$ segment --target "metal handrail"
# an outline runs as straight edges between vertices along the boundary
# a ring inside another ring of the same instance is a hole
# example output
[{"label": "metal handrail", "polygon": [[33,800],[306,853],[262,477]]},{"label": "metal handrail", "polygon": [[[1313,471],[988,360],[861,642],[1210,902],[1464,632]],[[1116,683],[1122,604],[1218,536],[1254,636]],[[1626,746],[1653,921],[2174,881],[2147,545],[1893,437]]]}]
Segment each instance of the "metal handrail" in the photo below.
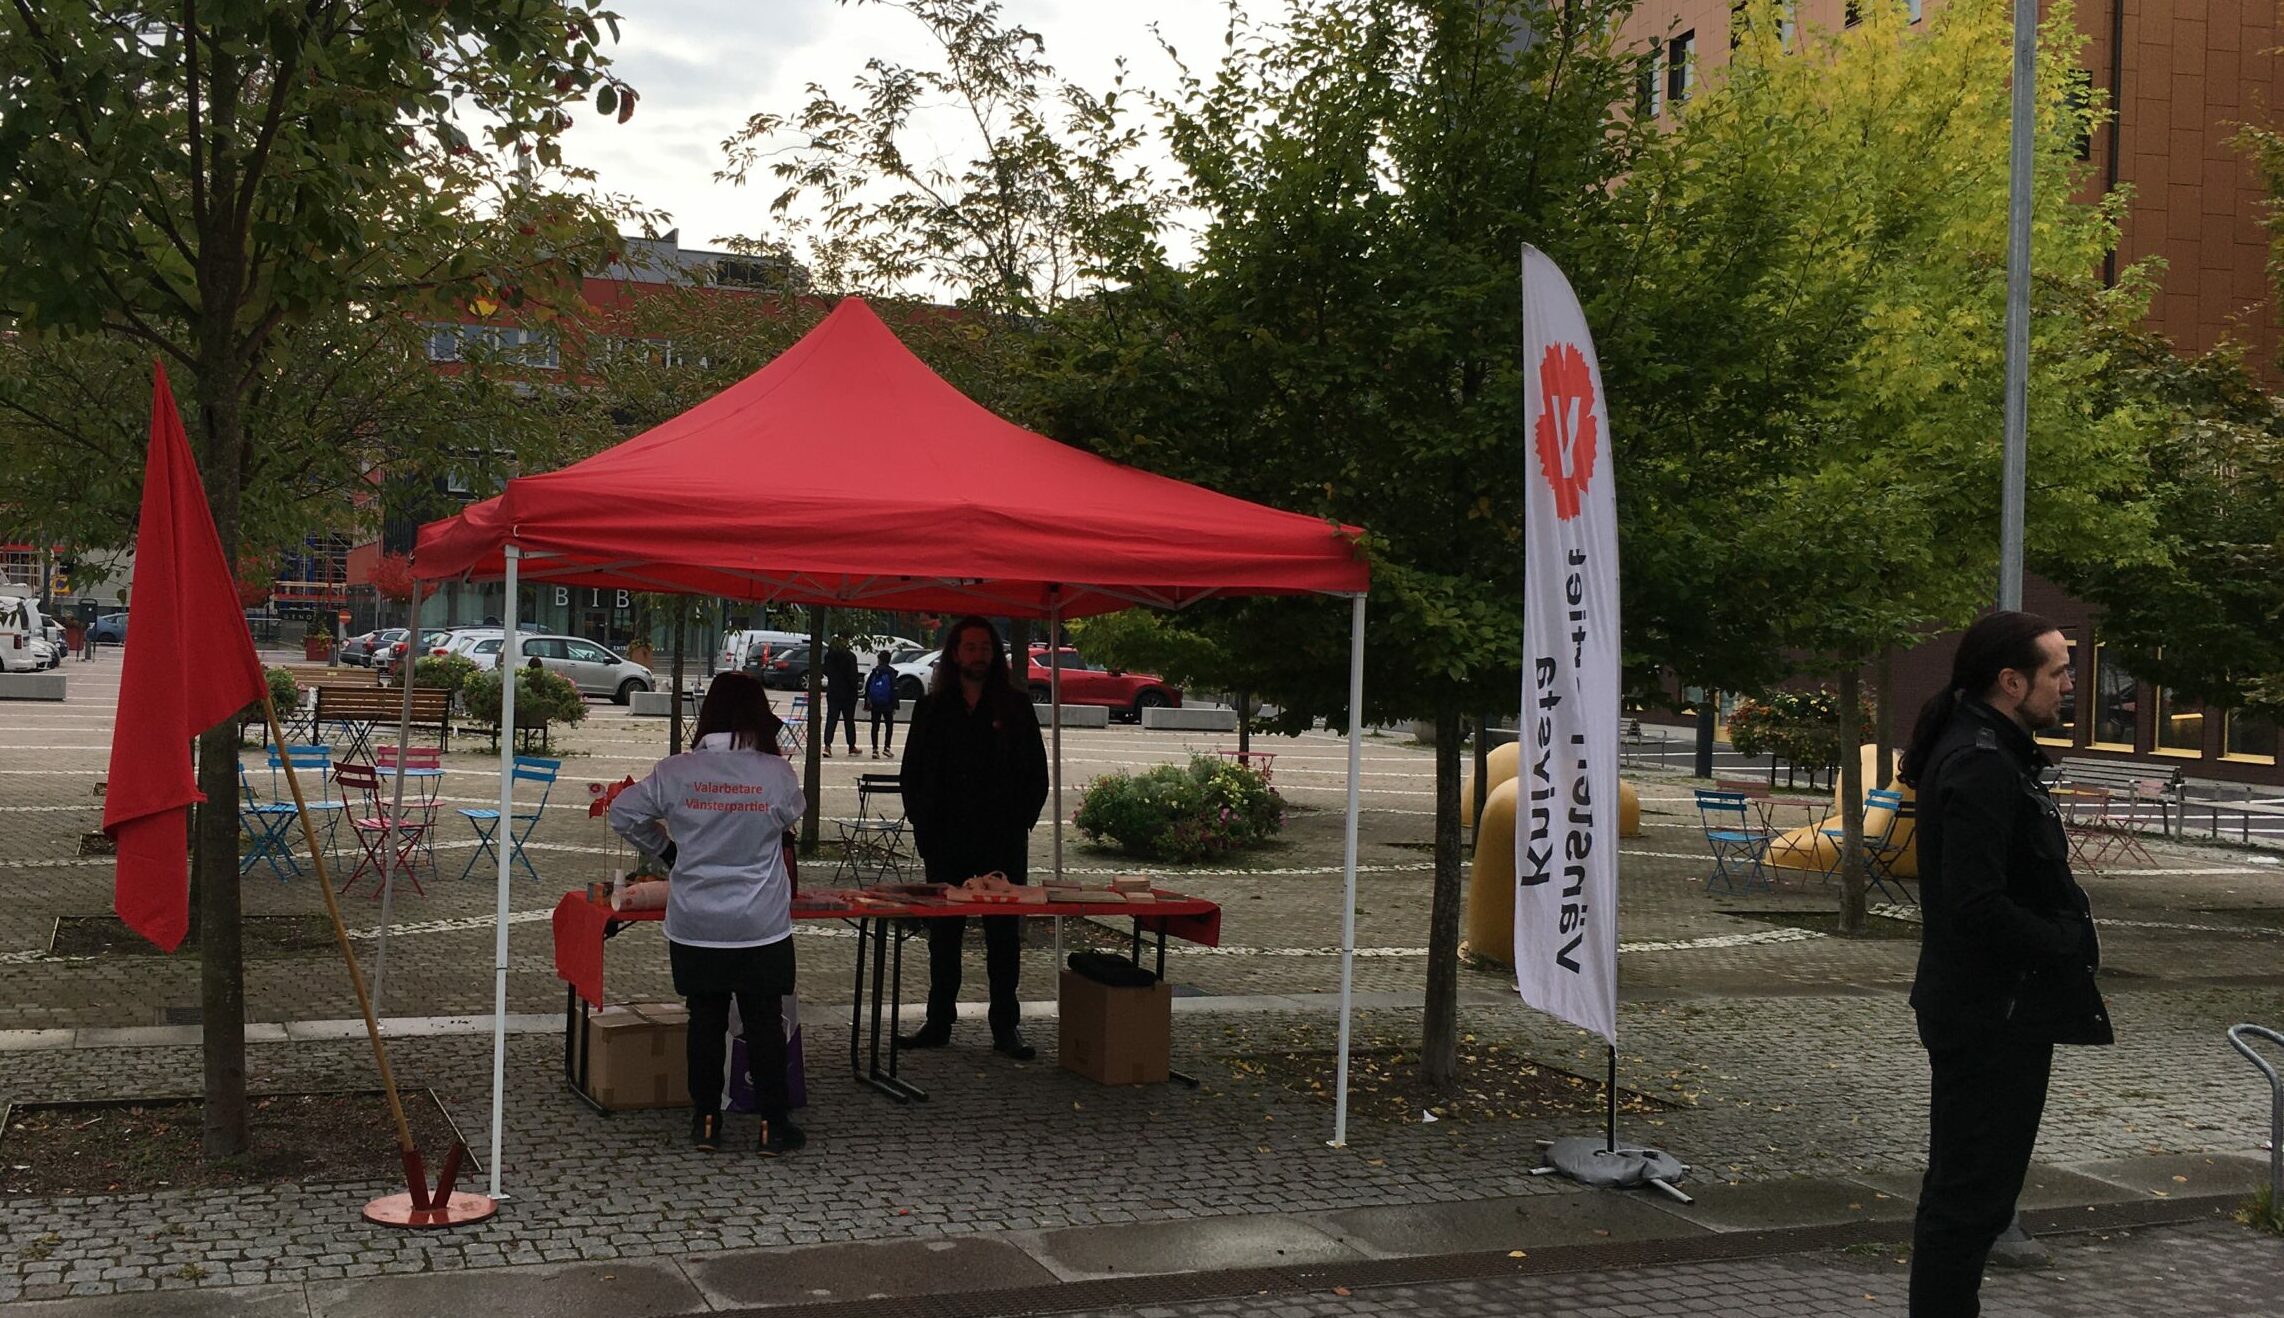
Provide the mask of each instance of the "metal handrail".
[{"label": "metal handrail", "polygon": [[2280,1077],[2277,1067],[2257,1053],[2247,1040],[2246,1035],[2255,1035],[2284,1048],[2284,1033],[2256,1025],[2239,1023],[2226,1031],[2230,1044],[2261,1071],[2271,1087],[2270,1186],[2270,1212],[2284,1212],[2284,1077]]}]

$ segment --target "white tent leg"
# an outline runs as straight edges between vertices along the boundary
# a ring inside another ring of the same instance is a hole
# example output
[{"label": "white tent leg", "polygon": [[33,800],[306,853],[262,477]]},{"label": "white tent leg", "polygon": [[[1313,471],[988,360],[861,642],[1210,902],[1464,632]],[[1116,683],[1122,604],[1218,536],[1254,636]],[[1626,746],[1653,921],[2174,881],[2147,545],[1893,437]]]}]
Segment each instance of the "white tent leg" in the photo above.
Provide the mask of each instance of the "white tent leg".
[{"label": "white tent leg", "polygon": [[519,548],[512,544],[505,546],[504,639],[498,664],[501,679],[499,816],[494,835],[498,857],[495,950],[495,1012],[489,1195],[495,1200],[501,1199],[506,1020],[508,1001],[508,942],[514,797],[515,695],[520,666],[517,617]]},{"label": "white tent leg", "polygon": [[[1051,796],[1052,810],[1053,878],[1059,882],[1063,877],[1063,828],[1062,757],[1060,710],[1060,586],[1051,586],[1048,644],[1050,663]],[[1054,918],[1054,962],[1058,975],[1064,962],[1064,922],[1060,915]]]},{"label": "white tent leg", "polygon": [[1350,1060],[1353,964],[1356,940],[1355,927],[1363,673],[1366,596],[1360,593],[1353,597],[1348,716],[1348,765],[1344,835],[1344,893],[1335,1131],[1330,1145],[1345,1148]]}]

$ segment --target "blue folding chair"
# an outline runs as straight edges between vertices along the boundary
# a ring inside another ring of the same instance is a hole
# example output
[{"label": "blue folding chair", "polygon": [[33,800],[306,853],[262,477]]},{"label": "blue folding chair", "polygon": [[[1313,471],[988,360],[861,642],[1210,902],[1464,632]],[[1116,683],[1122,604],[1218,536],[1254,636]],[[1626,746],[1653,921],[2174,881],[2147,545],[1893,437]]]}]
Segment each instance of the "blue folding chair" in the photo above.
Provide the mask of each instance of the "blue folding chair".
[{"label": "blue folding chair", "polygon": [[266,752],[272,778],[271,801],[284,803],[291,814],[293,794],[284,781],[284,770],[289,763],[301,782],[303,802],[311,815],[313,827],[321,823],[324,830],[324,845],[327,856],[334,854],[339,823],[347,808],[347,802],[332,795],[332,752],[329,746],[318,744],[288,744],[282,751],[273,744]]},{"label": "blue folding chair", "polygon": [[291,831],[298,814],[290,800],[283,803],[261,801],[253,789],[245,767],[241,762],[239,766],[239,810],[242,830],[248,844],[240,856],[240,875],[248,874],[255,865],[265,863],[281,882],[301,874],[293,854]]},{"label": "blue folding chair", "polygon": [[[515,756],[511,773],[513,782],[536,782],[542,784],[541,797],[528,813],[517,809],[507,833],[511,864],[521,860],[526,871],[536,882],[540,878],[523,850],[543,811],[560,769],[561,760],[529,756]],[[478,840],[478,848],[460,877],[466,880],[487,854],[497,860],[494,838],[502,818],[498,809],[472,809],[462,807],[458,812],[471,823]]]},{"label": "blue folding chair", "polygon": [[[1899,850],[1891,853],[1891,839],[1896,836],[1895,823],[1903,816],[1901,791],[1874,788],[1867,791],[1864,807],[1864,846],[1870,883],[1884,892],[1888,891],[1882,877],[1883,863],[1892,861]],[[1844,862],[1845,832],[1843,824],[1821,827],[1819,833],[1833,844],[1832,858],[1821,877],[1827,884],[1838,876]]]},{"label": "blue folding chair", "polygon": [[1705,881],[1709,891],[1719,885],[1733,892],[1746,892],[1757,886],[1766,889],[1772,887],[1762,861],[1772,835],[1752,821],[1747,796],[1742,792],[1697,788],[1695,796],[1705,837],[1716,865]]}]

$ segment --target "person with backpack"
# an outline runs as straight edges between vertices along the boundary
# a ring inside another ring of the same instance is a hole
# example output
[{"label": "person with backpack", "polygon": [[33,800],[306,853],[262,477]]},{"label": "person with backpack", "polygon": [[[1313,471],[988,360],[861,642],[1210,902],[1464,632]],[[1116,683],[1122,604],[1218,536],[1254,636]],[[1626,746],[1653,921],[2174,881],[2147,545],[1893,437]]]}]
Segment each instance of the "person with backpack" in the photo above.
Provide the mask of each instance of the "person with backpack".
[{"label": "person with backpack", "polygon": [[896,686],[897,675],[891,663],[891,651],[878,651],[875,668],[867,675],[864,687],[864,698],[870,714],[870,730],[873,759],[893,757],[893,741],[899,704]]}]

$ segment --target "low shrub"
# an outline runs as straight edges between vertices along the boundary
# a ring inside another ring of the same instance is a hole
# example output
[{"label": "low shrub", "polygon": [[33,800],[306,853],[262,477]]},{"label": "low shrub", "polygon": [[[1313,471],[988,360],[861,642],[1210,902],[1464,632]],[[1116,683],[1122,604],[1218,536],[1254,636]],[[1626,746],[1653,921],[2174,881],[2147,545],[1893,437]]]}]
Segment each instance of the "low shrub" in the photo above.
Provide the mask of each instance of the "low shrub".
[{"label": "low shrub", "polygon": [[1873,712],[1868,703],[1859,708],[1857,737],[1853,745],[1844,740],[1839,727],[1838,696],[1826,689],[1809,692],[1779,691],[1764,698],[1739,700],[1727,723],[1731,745],[1739,754],[1750,757],[1769,753],[1801,769],[1818,770],[1837,766],[1848,753],[1876,735]]},{"label": "low shrub", "polygon": [[[419,658],[413,666],[413,681],[416,688],[441,688],[456,695],[462,692],[468,679],[480,670],[472,660],[463,655],[454,654],[443,656],[430,655]],[[399,684],[393,675],[384,683],[392,687]],[[398,675],[403,671],[400,665]]]},{"label": "low shrub", "polygon": [[1187,765],[1161,765],[1135,775],[1115,774],[1098,778],[1089,785],[1073,822],[1089,837],[1145,858],[1174,861],[1196,861],[1259,845],[1274,836],[1284,825],[1284,802],[1259,771],[1212,756],[1193,756]]},{"label": "low shrub", "polygon": [[[576,724],[587,716],[586,704],[572,681],[549,670],[524,667],[517,671],[516,728],[542,731],[556,724]],[[462,705],[469,719],[498,728],[501,714],[501,686],[498,671],[477,671],[467,676],[459,691]]]}]

